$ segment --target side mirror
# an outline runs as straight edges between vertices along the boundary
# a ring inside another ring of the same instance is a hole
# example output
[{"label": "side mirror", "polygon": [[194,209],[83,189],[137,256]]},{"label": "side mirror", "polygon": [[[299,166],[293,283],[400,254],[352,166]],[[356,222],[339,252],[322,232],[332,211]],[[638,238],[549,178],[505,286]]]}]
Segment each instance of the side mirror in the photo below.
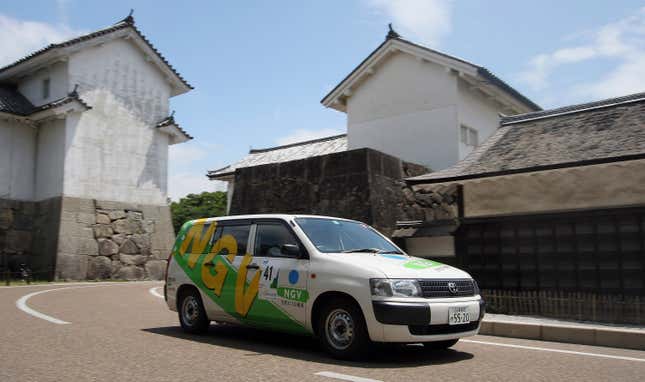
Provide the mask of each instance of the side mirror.
[{"label": "side mirror", "polygon": [[283,255],[290,257],[295,257],[297,258],[301,256],[301,252],[299,246],[294,244],[283,244],[281,247],[281,251]]}]

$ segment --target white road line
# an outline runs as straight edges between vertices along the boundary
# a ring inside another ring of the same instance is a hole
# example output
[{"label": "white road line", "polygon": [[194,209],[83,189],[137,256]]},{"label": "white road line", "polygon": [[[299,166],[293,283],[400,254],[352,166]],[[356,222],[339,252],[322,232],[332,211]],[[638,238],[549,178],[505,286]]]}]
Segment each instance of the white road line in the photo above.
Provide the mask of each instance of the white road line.
[{"label": "white road line", "polygon": [[147,281],[131,281],[115,283],[116,282],[72,282],[50,283],[37,284],[8,286],[2,285],[0,286],[0,290],[5,289],[21,288],[38,287],[63,286],[81,285],[96,286],[102,285],[121,284],[125,285],[128,284],[140,284],[155,283],[159,283],[159,281],[149,280]]},{"label": "white road line", "polygon": [[164,297],[165,296],[156,290],[163,287],[153,287],[149,289],[149,293],[156,297],[161,298],[163,299]]},{"label": "white road line", "polygon": [[344,374],[326,371],[321,371],[323,372],[318,372],[313,375],[316,375],[336,379],[355,382],[382,382],[384,381],[367,378],[360,377]]},{"label": "white road line", "polygon": [[483,341],[462,339],[460,342],[463,342],[479,344],[496,346],[513,348],[520,349],[540,351],[560,353],[595,357],[613,359],[629,361],[640,362],[645,362],[645,358],[639,358],[604,354],[584,352],[549,348],[537,347],[520,345]]},{"label": "white road line", "polygon": [[88,288],[105,286],[126,285],[133,285],[135,284],[119,283],[102,283],[99,285],[90,285],[74,286],[68,287],[43,290],[31,293],[23,296],[16,301],[16,307],[26,313],[33,316],[47,321],[52,323],[64,325],[70,323],[42,313],[30,308],[27,304],[28,299],[34,296],[54,291],[73,289]]}]

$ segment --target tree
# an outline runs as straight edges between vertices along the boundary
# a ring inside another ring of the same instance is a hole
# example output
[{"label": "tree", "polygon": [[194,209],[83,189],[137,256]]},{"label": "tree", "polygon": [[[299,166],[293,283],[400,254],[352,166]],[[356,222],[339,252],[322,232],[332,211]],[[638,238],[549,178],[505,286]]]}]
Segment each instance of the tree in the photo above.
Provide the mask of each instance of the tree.
[{"label": "tree", "polygon": [[226,214],[226,209],[227,199],[226,192],[219,191],[215,192],[203,192],[200,194],[190,194],[176,202],[172,202],[170,206],[173,225],[176,233],[178,233],[182,225],[187,221],[200,218],[222,216]]}]

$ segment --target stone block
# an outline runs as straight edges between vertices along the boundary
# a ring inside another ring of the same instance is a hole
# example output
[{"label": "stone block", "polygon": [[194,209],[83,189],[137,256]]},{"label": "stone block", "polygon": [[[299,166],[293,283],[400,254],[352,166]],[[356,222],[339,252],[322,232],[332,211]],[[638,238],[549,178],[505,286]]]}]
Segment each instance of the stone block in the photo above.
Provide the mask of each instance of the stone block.
[{"label": "stone block", "polygon": [[109,239],[98,239],[99,254],[103,256],[109,256],[117,254],[119,251],[119,247],[116,243]]},{"label": "stone block", "polygon": [[165,278],[166,264],[167,262],[164,260],[149,260],[145,265],[145,269],[149,279],[156,280],[162,280]]},{"label": "stone block", "polygon": [[77,249],[76,253],[78,254],[92,256],[97,256],[99,253],[99,243],[94,239],[80,238],[76,240],[77,242]]},{"label": "stone block", "polygon": [[112,222],[107,214],[99,213],[95,216],[96,224],[103,224],[108,225]]},{"label": "stone block", "polygon": [[137,255],[119,254],[119,259],[123,265],[142,265],[146,262],[147,258],[146,256],[141,255]]},{"label": "stone block", "polygon": [[143,220],[143,215],[141,212],[135,211],[127,211],[127,218],[133,220]]},{"label": "stone block", "polygon": [[32,235],[31,231],[23,231],[11,230],[7,232],[6,239],[6,247],[9,251],[14,252],[24,252],[29,251],[31,247]]},{"label": "stone block", "polygon": [[139,253],[139,249],[138,247],[133,240],[129,239],[127,239],[123,242],[124,243],[120,245],[119,252],[123,254],[135,254]]},{"label": "stone block", "polygon": [[104,225],[100,224],[102,225],[97,225],[93,227],[94,233],[95,238],[110,238],[113,234],[113,230],[111,226],[107,225]]},{"label": "stone block", "polygon": [[77,223],[84,224],[88,226],[94,225],[96,222],[96,214],[93,212],[89,213],[85,212],[79,212],[76,217],[76,219]]},{"label": "stone block", "polygon": [[122,244],[127,240],[127,236],[124,234],[116,234],[111,237],[112,241],[113,241],[120,246]]},{"label": "stone block", "polygon": [[108,215],[111,221],[113,221],[126,218],[126,212],[123,210],[113,210],[115,211],[110,211]]},{"label": "stone block", "polygon": [[56,278],[60,280],[83,280],[87,278],[88,256],[62,253],[59,253],[57,258],[56,267]]},{"label": "stone block", "polygon": [[125,280],[140,280],[145,277],[145,273],[144,268],[132,265],[127,265],[129,266],[124,266],[120,267],[116,273],[115,278]]},{"label": "stone block", "polygon": [[97,257],[90,258],[88,262],[87,279],[107,279],[111,277],[112,273],[112,262],[110,258],[103,256],[95,256]]},{"label": "stone block", "polygon": [[141,221],[126,219],[121,219],[113,222],[112,225],[114,232],[129,235],[137,233],[143,233],[143,227]]},{"label": "stone block", "polygon": [[8,208],[1,208],[0,211],[0,229],[4,229],[5,230],[10,228],[13,224],[13,213],[12,209]]},{"label": "stone block", "polygon": [[111,277],[113,278],[117,278],[118,273],[120,269],[122,266],[121,262],[117,259],[112,259],[111,264]]},{"label": "stone block", "polygon": [[145,234],[135,234],[130,237],[130,238],[137,246],[142,251],[146,249],[149,251],[151,246],[151,243],[150,236]]},{"label": "stone block", "polygon": [[20,209],[14,210],[13,215],[13,228],[17,230],[32,230],[33,228],[34,217],[33,214],[30,214],[23,210],[22,206]]}]

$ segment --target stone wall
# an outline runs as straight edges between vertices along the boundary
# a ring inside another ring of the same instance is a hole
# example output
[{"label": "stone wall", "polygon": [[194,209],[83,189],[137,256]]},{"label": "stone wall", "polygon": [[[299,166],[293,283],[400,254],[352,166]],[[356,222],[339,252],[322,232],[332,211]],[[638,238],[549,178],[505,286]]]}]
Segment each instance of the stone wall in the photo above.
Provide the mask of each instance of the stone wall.
[{"label": "stone wall", "polygon": [[294,213],[327,215],[355,219],[372,225],[386,234],[390,234],[393,230],[403,201],[402,189],[404,176],[418,175],[427,171],[424,167],[404,162],[399,159],[371,149],[364,148],[294,161],[238,169],[235,176],[235,190],[231,203],[230,214],[273,213]]},{"label": "stone wall", "polygon": [[34,217],[36,210],[35,203],[3,199],[0,199],[0,267],[4,272],[8,266],[10,271],[15,272],[19,269],[19,264],[27,264],[32,254],[32,233],[34,225]]},{"label": "stone wall", "polygon": [[124,279],[128,280],[151,279],[163,279],[167,260],[174,240],[174,234],[171,223],[169,207],[165,206],[138,205],[114,202],[65,197],[62,204],[60,238],[58,247],[56,279]]}]

